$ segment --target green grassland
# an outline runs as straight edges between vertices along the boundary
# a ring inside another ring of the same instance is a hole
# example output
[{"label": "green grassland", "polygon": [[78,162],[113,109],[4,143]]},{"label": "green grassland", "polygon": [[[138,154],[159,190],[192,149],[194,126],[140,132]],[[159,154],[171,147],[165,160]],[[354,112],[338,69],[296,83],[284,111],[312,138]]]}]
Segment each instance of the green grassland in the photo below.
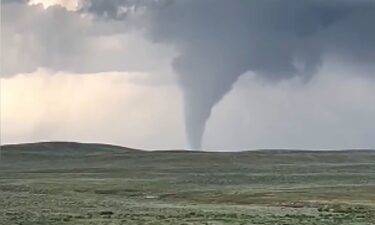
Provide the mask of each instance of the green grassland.
[{"label": "green grassland", "polygon": [[40,224],[51,225],[56,224],[87,225],[105,224],[109,225],[122,224],[131,225],[135,224],[190,225],[194,224],[237,225],[253,224],[278,225],[371,225],[375,224],[375,151],[366,150],[330,151],[300,151],[278,150],[255,151],[232,153],[219,153],[176,151],[148,152],[107,145],[55,142],[2,146],[0,164],[0,224],[8,225],[17,224]]}]

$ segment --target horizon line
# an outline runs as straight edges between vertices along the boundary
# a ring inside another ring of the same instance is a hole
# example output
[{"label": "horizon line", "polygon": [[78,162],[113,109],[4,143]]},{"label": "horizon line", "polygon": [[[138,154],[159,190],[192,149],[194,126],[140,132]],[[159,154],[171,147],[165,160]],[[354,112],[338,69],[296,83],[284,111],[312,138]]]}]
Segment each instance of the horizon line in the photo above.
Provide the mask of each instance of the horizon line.
[{"label": "horizon line", "polygon": [[67,141],[55,140],[51,140],[49,141],[23,142],[15,143],[8,143],[4,144],[0,143],[0,150],[4,147],[11,146],[24,145],[47,144],[71,144],[94,145],[102,145],[114,147],[134,150],[150,152],[190,152],[223,153],[248,152],[260,152],[273,151],[271,152],[281,151],[304,152],[329,152],[333,151],[336,152],[359,151],[375,151],[375,148],[339,148],[341,149],[335,148],[252,148],[228,149],[224,148],[212,149],[201,149],[177,148],[175,149],[171,148],[159,149],[139,148],[129,147],[118,144],[94,142]]}]

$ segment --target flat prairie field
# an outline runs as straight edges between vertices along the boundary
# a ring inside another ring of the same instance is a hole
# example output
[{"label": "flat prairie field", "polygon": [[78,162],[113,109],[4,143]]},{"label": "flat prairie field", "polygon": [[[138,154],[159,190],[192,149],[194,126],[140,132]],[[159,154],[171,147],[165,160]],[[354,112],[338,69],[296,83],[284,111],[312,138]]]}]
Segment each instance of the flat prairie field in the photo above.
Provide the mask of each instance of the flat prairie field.
[{"label": "flat prairie field", "polygon": [[136,225],[246,225],[375,225],[375,151],[367,150],[321,151],[268,150],[231,153],[180,151],[158,151],[153,152],[130,149],[117,146],[98,144],[85,144],[65,142],[41,143],[1,146],[0,171],[0,225],[32,225],[36,224],[51,225],[59,224],[80,225]]}]

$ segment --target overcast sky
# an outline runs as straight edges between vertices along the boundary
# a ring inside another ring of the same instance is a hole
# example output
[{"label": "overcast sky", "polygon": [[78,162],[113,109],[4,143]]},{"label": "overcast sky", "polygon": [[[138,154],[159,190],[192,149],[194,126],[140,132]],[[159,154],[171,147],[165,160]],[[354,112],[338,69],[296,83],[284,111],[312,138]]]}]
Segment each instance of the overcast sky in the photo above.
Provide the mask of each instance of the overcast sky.
[{"label": "overcast sky", "polygon": [[268,148],[323,149],[375,148],[375,25],[375,0],[288,0],[282,1],[232,0],[1,0],[1,144],[52,140],[113,143],[131,147],[151,149],[199,148],[221,150],[235,150]]}]

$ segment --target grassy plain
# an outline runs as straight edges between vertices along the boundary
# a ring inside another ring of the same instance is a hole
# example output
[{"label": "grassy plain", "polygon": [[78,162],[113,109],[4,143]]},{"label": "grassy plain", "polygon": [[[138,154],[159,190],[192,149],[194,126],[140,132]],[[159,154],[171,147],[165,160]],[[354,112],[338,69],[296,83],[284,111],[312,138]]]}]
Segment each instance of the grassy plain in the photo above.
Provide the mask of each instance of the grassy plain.
[{"label": "grassy plain", "polygon": [[359,150],[314,152],[310,151],[268,150],[231,153],[216,153],[177,151],[148,152],[107,145],[56,142],[2,146],[0,164],[0,224],[8,225],[17,224],[27,225],[36,224],[52,225],[56,224],[87,225],[105,224],[110,225],[122,224],[183,225],[204,224],[209,225],[243,225],[247,224],[282,225],[375,225],[375,151]]}]

